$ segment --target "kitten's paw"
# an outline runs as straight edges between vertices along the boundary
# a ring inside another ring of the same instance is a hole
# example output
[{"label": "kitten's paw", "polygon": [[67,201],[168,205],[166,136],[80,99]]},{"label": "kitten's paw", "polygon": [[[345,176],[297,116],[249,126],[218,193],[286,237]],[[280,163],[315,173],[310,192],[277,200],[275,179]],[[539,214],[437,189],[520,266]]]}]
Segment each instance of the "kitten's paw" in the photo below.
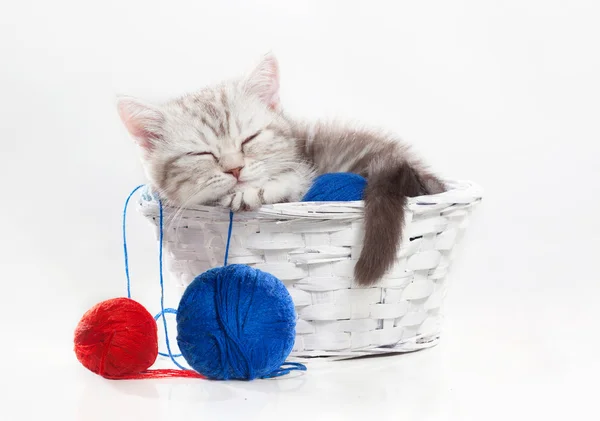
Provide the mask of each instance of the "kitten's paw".
[{"label": "kitten's paw", "polygon": [[235,212],[240,211],[258,210],[263,203],[262,195],[259,189],[250,187],[243,190],[224,196],[220,202],[221,206],[228,208]]}]

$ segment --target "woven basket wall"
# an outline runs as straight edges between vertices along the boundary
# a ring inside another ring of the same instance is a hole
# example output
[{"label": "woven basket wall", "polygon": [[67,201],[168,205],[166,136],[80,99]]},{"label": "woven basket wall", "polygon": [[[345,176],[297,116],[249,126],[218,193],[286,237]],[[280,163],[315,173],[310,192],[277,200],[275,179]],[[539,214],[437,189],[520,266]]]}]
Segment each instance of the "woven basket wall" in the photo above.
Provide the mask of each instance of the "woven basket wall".
[{"label": "woven basket wall", "polygon": [[[441,194],[411,198],[406,210],[405,237],[395,265],[376,286],[361,289],[353,285],[353,268],[361,252],[363,212],[363,202],[299,203],[268,205],[253,213],[239,213],[235,215],[228,263],[247,264],[277,276],[287,287],[294,301],[298,317],[296,341],[292,355],[299,357],[325,356],[343,358],[382,353],[411,351],[435,345],[439,339],[442,304],[446,289],[446,277],[458,242],[466,226],[471,210],[481,199],[480,188],[469,182],[451,182],[451,190]],[[183,288],[206,269],[223,265],[230,213],[224,209],[209,207],[194,207],[176,215],[176,210],[165,207],[164,249],[166,266],[171,277]],[[158,226],[158,202],[146,191],[139,203],[140,211]]]}]

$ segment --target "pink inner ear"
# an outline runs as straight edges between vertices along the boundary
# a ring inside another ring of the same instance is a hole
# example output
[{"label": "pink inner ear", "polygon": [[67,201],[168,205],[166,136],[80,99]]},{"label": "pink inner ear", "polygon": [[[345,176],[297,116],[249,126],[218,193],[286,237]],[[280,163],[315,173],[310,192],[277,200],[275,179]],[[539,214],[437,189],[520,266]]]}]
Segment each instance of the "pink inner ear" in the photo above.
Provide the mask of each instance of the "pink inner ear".
[{"label": "pink inner ear", "polygon": [[123,121],[127,129],[131,136],[135,138],[139,145],[147,149],[151,149],[153,145],[150,141],[154,134],[149,131],[142,125],[140,121],[130,117],[126,120]]},{"label": "pink inner ear", "polygon": [[263,60],[252,73],[248,80],[248,86],[250,91],[255,94],[272,109],[278,109],[280,104],[279,93],[279,67],[276,58],[269,54]]},{"label": "pink inner ear", "polygon": [[264,98],[265,102],[267,103],[270,108],[275,110],[279,108],[280,104],[279,91],[279,81],[277,78],[276,83],[276,84],[266,98]]},{"label": "pink inner ear", "polygon": [[147,150],[151,150],[154,146],[152,142],[159,138],[157,132],[162,120],[162,116],[160,112],[152,109],[134,100],[129,99],[119,100],[118,106],[118,110],[120,117],[129,133],[137,142],[140,146]]},{"label": "pink inner ear", "polygon": [[132,136],[136,138],[138,144],[145,149],[152,150],[154,145],[151,140],[155,136],[150,132],[141,127],[136,127],[134,128],[128,128]]}]

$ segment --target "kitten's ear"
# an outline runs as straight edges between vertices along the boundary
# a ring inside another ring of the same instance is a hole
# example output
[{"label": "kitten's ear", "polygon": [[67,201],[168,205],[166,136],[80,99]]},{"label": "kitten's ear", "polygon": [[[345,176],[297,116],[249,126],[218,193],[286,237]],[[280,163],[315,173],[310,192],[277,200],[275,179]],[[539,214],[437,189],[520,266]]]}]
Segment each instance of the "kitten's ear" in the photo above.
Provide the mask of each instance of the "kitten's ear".
[{"label": "kitten's ear", "polygon": [[132,97],[120,96],[117,100],[117,107],[119,115],[122,121],[130,134],[137,142],[141,146],[146,150],[149,151],[153,148],[155,143],[160,137],[160,132],[164,119],[163,113],[157,108]]},{"label": "kitten's ear", "polygon": [[246,89],[251,93],[256,95],[267,105],[272,109],[278,110],[280,106],[279,93],[279,66],[277,60],[273,54],[269,53],[263,57],[262,61],[258,65],[251,73],[246,80]]}]

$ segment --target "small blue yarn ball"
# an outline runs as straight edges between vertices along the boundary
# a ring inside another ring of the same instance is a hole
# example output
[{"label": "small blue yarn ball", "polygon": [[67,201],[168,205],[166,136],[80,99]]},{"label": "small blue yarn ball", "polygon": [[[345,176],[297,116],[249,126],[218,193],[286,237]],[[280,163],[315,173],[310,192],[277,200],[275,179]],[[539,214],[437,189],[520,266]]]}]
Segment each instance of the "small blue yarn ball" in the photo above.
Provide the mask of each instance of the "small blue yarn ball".
[{"label": "small blue yarn ball", "polygon": [[304,202],[350,201],[358,201],[363,199],[363,195],[367,182],[365,178],[357,174],[351,173],[327,173],[316,178],[313,184],[302,200]]},{"label": "small blue yarn ball", "polygon": [[264,377],[279,369],[292,350],[295,338],[296,315],[292,299],[283,283],[273,275],[245,265],[234,264],[209,270],[198,276],[185,290],[177,311],[177,341],[182,355],[193,369],[210,379],[226,380],[230,379],[247,380]]}]

